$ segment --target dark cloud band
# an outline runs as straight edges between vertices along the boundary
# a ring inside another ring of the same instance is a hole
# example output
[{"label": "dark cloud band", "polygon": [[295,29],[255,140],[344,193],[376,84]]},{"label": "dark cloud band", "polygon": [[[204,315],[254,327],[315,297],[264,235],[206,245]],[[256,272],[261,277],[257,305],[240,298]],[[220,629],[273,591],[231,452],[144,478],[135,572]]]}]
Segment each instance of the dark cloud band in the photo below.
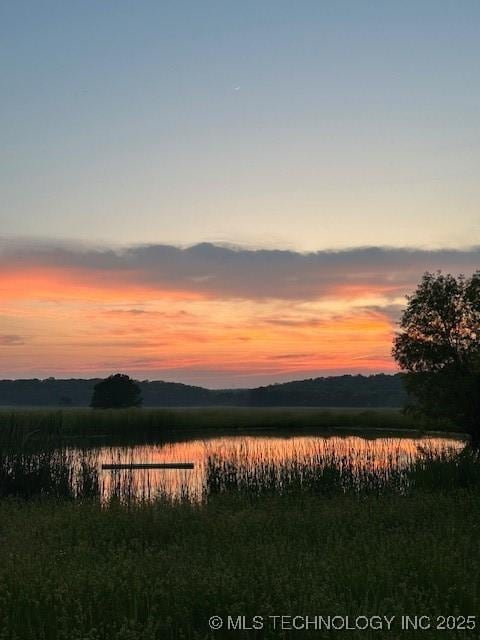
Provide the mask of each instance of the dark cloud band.
[{"label": "dark cloud band", "polygon": [[377,247],[356,248],[338,251],[299,252],[222,246],[204,243],[184,248],[169,245],[153,244],[119,249],[68,244],[10,241],[2,240],[0,244],[0,269],[33,268],[46,268],[74,270],[90,274],[102,273],[115,287],[132,282],[161,290],[193,292],[208,296],[222,298],[265,299],[269,298],[310,300],[339,294],[342,290],[346,296],[353,291],[379,290],[392,297],[413,288],[423,272],[440,270],[453,273],[471,273],[480,268],[480,247],[435,250]]}]

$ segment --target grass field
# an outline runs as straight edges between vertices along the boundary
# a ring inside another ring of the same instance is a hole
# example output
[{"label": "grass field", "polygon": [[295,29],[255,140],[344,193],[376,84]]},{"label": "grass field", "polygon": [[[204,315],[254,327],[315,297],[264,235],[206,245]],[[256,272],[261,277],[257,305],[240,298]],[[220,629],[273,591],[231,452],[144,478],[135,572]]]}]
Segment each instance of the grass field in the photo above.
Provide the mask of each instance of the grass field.
[{"label": "grass field", "polygon": [[437,430],[455,432],[455,427],[447,421],[426,422],[404,414],[398,409],[304,408],[208,408],[105,410],[77,409],[5,409],[0,409],[0,438],[17,439],[20,443],[26,438],[40,440],[47,438],[97,436],[169,438],[178,436],[188,431],[208,431],[267,428],[274,429],[321,429],[337,428],[366,430],[373,429]]},{"label": "grass field", "polygon": [[[153,503],[125,508],[115,504],[102,508],[98,503],[67,501],[0,502],[0,635],[2,639],[40,640],[161,640],[171,638],[277,637],[354,638],[478,638],[478,631],[443,631],[399,632],[400,615],[429,615],[434,625],[436,616],[480,616],[480,505],[477,492],[453,490],[446,493],[418,492],[408,497],[358,498],[346,496],[331,499],[311,496],[269,497],[251,501],[240,496],[222,495],[204,505]],[[334,632],[273,630],[268,624],[270,615],[385,615],[398,617],[392,632],[364,631]],[[211,616],[263,616],[267,621],[263,631],[210,632],[207,619]]]}]

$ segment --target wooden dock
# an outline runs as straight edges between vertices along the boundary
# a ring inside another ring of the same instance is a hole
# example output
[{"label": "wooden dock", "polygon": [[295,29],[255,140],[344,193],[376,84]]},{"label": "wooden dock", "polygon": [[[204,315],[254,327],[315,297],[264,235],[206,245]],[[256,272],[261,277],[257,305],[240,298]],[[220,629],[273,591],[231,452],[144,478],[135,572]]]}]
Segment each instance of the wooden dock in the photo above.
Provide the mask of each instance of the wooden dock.
[{"label": "wooden dock", "polygon": [[194,463],[117,463],[112,464],[102,464],[102,470],[123,470],[146,469],[194,469]]}]

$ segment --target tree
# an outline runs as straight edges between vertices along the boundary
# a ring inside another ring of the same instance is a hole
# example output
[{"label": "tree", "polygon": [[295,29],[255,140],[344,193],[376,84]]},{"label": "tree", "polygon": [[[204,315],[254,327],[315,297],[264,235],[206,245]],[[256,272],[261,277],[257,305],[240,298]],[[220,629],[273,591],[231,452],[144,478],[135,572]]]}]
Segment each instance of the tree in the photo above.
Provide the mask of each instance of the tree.
[{"label": "tree", "polygon": [[95,385],[91,401],[90,406],[94,408],[117,408],[140,407],[142,403],[141,392],[139,385],[126,374],[117,373],[106,378]]},{"label": "tree", "polygon": [[469,277],[444,275],[439,270],[436,274],[425,273],[414,294],[407,297],[408,303],[401,317],[400,330],[394,338],[393,355],[404,372],[407,391],[417,402],[417,410],[429,417],[447,417],[470,434],[472,445],[478,449],[480,445],[480,270]]}]

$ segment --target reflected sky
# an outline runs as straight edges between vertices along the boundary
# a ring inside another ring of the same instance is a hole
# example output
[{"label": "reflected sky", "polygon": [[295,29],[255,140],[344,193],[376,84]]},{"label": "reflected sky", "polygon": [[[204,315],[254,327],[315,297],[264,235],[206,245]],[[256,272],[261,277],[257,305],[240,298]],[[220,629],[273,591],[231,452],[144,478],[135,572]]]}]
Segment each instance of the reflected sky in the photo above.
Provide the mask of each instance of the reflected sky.
[{"label": "reflected sky", "polygon": [[320,459],[331,459],[333,455],[340,464],[351,465],[357,470],[366,469],[370,470],[390,468],[401,468],[425,452],[458,451],[464,447],[465,441],[446,437],[425,437],[421,438],[391,437],[366,438],[352,435],[344,436],[299,435],[291,437],[271,436],[227,436],[205,440],[201,439],[161,445],[137,445],[125,447],[100,447],[94,451],[97,464],[112,463],[145,463],[192,462],[195,466],[193,470],[159,470],[103,471],[101,475],[104,496],[111,495],[117,484],[117,490],[128,484],[133,496],[151,498],[160,492],[176,497],[187,494],[197,500],[201,499],[206,479],[206,466],[209,456],[219,460],[233,460],[247,468],[270,463],[285,463],[299,461],[313,464]]}]

